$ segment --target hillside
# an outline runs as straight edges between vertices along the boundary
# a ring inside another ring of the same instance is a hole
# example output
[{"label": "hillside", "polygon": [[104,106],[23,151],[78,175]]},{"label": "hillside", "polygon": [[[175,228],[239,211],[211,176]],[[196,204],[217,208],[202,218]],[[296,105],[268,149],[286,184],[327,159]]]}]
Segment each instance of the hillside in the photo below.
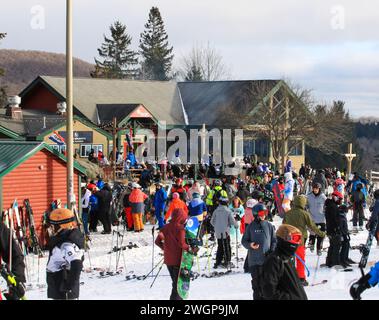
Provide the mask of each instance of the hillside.
[{"label": "hillside", "polygon": [[[7,95],[17,94],[34,79],[39,75],[61,76],[65,76],[65,55],[61,54],[39,51],[27,51],[2,49],[0,52],[0,68],[5,69],[6,73],[4,77],[0,78],[0,85],[4,85],[7,86]],[[93,65],[82,60],[74,58],[74,76],[79,77],[89,77],[90,72],[93,68]]]}]

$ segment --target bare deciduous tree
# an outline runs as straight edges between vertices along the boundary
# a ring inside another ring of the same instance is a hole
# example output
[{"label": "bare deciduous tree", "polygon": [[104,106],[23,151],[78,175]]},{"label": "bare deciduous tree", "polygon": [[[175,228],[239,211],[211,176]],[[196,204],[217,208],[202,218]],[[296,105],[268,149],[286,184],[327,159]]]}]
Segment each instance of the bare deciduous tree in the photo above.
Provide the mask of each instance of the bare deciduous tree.
[{"label": "bare deciduous tree", "polygon": [[226,80],[230,78],[230,73],[229,69],[224,63],[222,55],[213,47],[208,42],[206,46],[202,45],[195,45],[188,54],[182,57],[179,63],[178,73],[179,77],[183,80],[190,81],[197,81],[202,80],[207,81]]}]

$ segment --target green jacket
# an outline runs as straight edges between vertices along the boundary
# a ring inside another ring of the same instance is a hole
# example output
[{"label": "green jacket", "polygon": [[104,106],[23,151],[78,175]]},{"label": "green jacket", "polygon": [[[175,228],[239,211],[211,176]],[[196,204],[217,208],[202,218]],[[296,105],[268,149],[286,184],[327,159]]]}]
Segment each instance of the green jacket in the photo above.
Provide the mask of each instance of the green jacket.
[{"label": "green jacket", "polygon": [[297,228],[302,232],[303,238],[303,246],[305,241],[308,237],[308,233],[307,229],[312,231],[321,237],[325,237],[325,233],[320,230],[315,224],[312,220],[310,215],[305,209],[307,202],[307,198],[304,196],[295,196],[293,203],[293,208],[286,213],[283,220],[283,224],[288,224],[293,226]]}]

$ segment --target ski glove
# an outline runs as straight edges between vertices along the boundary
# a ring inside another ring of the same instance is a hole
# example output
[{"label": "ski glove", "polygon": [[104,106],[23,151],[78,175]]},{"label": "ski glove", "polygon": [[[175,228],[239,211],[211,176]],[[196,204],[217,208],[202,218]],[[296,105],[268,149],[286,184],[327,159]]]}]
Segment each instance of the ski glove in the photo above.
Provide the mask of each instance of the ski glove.
[{"label": "ski glove", "polygon": [[4,294],[7,300],[20,300],[25,298],[25,284],[19,282],[16,286],[10,286],[9,288],[9,292]]},{"label": "ski glove", "polygon": [[371,275],[369,274],[367,274],[363,276],[356,282],[354,283],[353,284],[350,289],[350,294],[354,301],[355,300],[361,300],[361,295],[365,290],[370,288],[371,287],[368,281],[371,277]]}]

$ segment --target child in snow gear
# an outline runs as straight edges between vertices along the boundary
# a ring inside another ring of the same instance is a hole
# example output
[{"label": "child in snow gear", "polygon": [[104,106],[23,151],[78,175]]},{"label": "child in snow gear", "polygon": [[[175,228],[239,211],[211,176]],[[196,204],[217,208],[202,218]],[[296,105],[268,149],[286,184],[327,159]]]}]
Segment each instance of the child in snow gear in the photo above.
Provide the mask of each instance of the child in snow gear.
[{"label": "child in snow gear", "polygon": [[170,222],[163,227],[160,231],[154,243],[164,251],[164,263],[166,264],[172,280],[172,289],[170,297],[170,300],[182,300],[177,291],[177,284],[182,255],[183,250],[190,251],[190,246],[186,243],[185,238],[185,231],[184,227],[187,218],[184,210],[180,209],[175,209],[172,214]]},{"label": "child in snow gear", "polygon": [[275,251],[268,255],[263,265],[262,292],[264,300],[307,300],[307,296],[305,292],[302,284],[299,279],[293,262],[293,258],[297,249],[302,242],[302,232],[294,226],[283,224],[276,231],[277,243]]},{"label": "child in snow gear", "polygon": [[287,212],[282,223],[291,225],[299,229],[302,233],[303,237],[302,242],[298,247],[296,253],[296,268],[298,272],[298,275],[304,285],[308,285],[306,280],[305,269],[304,262],[305,264],[305,247],[304,245],[308,237],[308,233],[307,229],[309,229],[322,238],[325,237],[325,233],[320,230],[315,224],[312,220],[310,214],[305,210],[307,203],[307,197],[302,195],[294,198],[293,204],[293,208]]},{"label": "child in snow gear", "polygon": [[[324,232],[326,231],[326,223],[324,209],[325,202],[327,198],[326,198],[325,194],[321,192],[321,184],[316,182],[312,187],[312,192],[307,195],[308,205],[311,217],[314,222],[319,229]],[[312,231],[309,238],[309,247],[312,253],[314,251],[314,247],[317,239],[317,255],[321,255],[322,246],[324,238],[315,235]]]},{"label": "child in snow gear", "polygon": [[354,300],[361,300],[361,295],[365,290],[375,286],[378,284],[379,280],[379,262],[377,262],[371,269],[369,273],[365,275],[364,275],[356,282],[351,286],[350,290],[350,294]]},{"label": "child in snow gear", "polygon": [[188,215],[188,209],[186,204],[180,199],[179,194],[180,193],[175,192],[172,196],[172,200],[167,211],[165,215],[165,220],[166,222],[170,219],[172,214],[175,209],[183,209],[186,215]]},{"label": "child in snow gear", "polygon": [[340,226],[339,224],[341,235],[341,243],[340,260],[340,264],[345,268],[350,267],[352,263],[353,265],[355,262],[349,258],[350,242],[350,237],[348,227],[348,223],[346,215],[348,211],[348,209],[346,205],[342,205],[338,207],[339,213],[339,220]]},{"label": "child in snow gear", "polygon": [[210,223],[214,228],[218,244],[216,256],[216,261],[214,267],[215,269],[220,265],[224,258],[224,262],[223,266],[227,267],[231,266],[231,257],[230,234],[230,227],[233,226],[238,227],[238,225],[234,218],[231,210],[227,207],[228,203],[228,198],[223,197],[219,199],[219,205],[213,213]]},{"label": "child in snow gear", "polygon": [[[4,294],[7,300],[19,300],[23,298],[25,294],[25,270],[24,257],[22,253],[18,243],[13,237],[11,239],[11,231],[0,220],[0,263],[2,259],[7,265],[0,265],[1,271],[1,275],[6,281],[9,289],[8,293]],[[1,289],[0,291],[0,301],[2,298]],[[10,246],[10,239],[13,242]],[[11,270],[8,269],[11,264]]]},{"label": "child in snow gear", "polygon": [[276,247],[276,238],[274,226],[269,221],[264,221],[268,211],[265,205],[261,204],[256,204],[253,209],[254,221],[249,224],[242,238],[242,244],[248,251],[248,255],[247,259],[248,263],[248,267],[252,278],[251,284],[252,283],[253,294],[254,300],[263,300],[262,285],[261,283],[263,270],[262,266],[265,260],[267,254],[274,251]]},{"label": "child in snow gear", "polygon": [[49,257],[46,269],[47,273],[47,294],[48,298],[63,300],[77,299],[79,297],[80,275],[83,267],[84,253],[84,237],[78,227],[74,213],[70,209],[60,208],[51,212],[49,216],[49,223],[54,227],[54,236],[49,239],[48,248],[49,246]]}]

